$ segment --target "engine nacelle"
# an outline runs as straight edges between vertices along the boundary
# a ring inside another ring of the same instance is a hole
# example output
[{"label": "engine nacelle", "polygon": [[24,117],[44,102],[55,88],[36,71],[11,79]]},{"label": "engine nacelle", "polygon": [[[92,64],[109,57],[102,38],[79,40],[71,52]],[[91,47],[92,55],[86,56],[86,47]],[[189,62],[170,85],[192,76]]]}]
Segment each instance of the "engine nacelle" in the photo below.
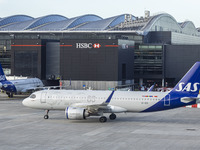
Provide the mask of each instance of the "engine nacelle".
[{"label": "engine nacelle", "polygon": [[83,108],[77,107],[67,107],[65,111],[66,118],[70,120],[82,120],[87,118],[85,117],[89,117],[89,113]]}]

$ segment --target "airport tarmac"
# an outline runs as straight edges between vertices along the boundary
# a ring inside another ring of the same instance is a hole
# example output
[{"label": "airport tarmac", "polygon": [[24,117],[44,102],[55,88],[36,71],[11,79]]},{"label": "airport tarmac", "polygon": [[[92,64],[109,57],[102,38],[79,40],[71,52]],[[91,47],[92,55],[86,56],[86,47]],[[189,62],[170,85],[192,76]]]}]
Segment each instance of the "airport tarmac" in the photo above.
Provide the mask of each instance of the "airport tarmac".
[{"label": "airport tarmac", "polygon": [[148,150],[156,150],[165,149],[169,150],[176,149],[176,150],[200,149],[200,109],[196,108],[182,108],[166,111],[150,113],[128,113],[118,114],[116,120],[112,121],[109,120],[105,123],[100,123],[97,118],[90,118],[86,120],[76,121],[65,120],[64,111],[49,111],[50,119],[46,120],[43,119],[45,112],[40,110],[31,109],[23,106],[21,102],[24,96],[17,96],[14,98],[7,98],[6,95],[1,93],[0,96],[0,149],[4,150],[33,149],[42,150],[46,149],[51,150],[91,150],[89,149],[98,150],[119,150],[124,149],[139,150],[143,149]]}]

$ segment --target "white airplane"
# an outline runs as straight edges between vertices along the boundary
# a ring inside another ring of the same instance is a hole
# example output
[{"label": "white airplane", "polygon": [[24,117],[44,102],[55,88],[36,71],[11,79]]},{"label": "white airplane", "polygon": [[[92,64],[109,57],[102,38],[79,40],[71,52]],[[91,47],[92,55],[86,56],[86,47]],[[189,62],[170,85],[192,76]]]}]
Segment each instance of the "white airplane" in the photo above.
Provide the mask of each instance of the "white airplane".
[{"label": "white airplane", "polygon": [[47,110],[47,112],[43,119],[48,119],[49,110],[65,110],[65,114],[67,119],[76,120],[80,120],[85,119],[90,116],[100,116],[99,121],[102,122],[106,122],[107,118],[102,114],[106,113],[110,113],[112,114],[108,117],[112,120],[116,119],[115,113],[130,112],[149,112],[166,110],[181,107],[198,103],[200,100],[198,97],[200,86],[200,62],[197,62],[180,81],[170,92],[144,92],[122,91],[98,91],[76,90],[46,90],[35,92],[27,98],[22,101],[23,105],[29,107],[39,109]]},{"label": "white airplane", "polygon": [[6,93],[8,96],[9,97],[13,97],[13,94],[25,93],[31,91],[32,91],[40,87],[43,87],[44,86],[41,80],[37,78],[21,79],[16,80],[12,80],[8,81],[6,78],[1,65],[0,63],[0,89],[4,91],[6,91]]}]

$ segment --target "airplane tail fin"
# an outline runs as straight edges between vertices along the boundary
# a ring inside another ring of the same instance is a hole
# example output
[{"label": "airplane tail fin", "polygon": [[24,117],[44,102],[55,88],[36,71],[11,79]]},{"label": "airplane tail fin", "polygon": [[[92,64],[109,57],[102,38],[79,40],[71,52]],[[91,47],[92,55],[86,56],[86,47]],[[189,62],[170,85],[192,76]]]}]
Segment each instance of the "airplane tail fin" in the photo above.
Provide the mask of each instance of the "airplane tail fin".
[{"label": "airplane tail fin", "polygon": [[149,112],[163,110],[171,109],[185,106],[195,104],[198,98],[197,97],[199,93],[200,87],[200,62],[196,62],[192,67],[178,83],[173,89],[173,90],[168,93],[167,94],[164,98],[162,98],[159,102],[145,110],[142,112]]},{"label": "airplane tail fin", "polygon": [[6,78],[3,70],[1,64],[0,65],[0,82],[8,80]]},{"label": "airplane tail fin", "polygon": [[172,93],[176,92],[177,94],[181,94],[183,97],[183,95],[191,97],[192,96],[197,96],[199,94],[200,86],[200,62],[196,62],[191,68],[185,75],[178,83],[173,89],[170,93]]}]

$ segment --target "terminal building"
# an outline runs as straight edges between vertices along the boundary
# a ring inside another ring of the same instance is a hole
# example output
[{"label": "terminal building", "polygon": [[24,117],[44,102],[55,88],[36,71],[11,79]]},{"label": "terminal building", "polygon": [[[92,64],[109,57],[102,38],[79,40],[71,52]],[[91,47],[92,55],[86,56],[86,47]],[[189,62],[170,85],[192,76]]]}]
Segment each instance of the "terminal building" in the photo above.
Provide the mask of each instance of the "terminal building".
[{"label": "terminal building", "polygon": [[143,85],[150,86],[155,83],[159,86],[173,87],[195,62],[200,60],[200,30],[190,21],[179,23],[169,14],[164,13],[151,16],[149,11],[146,11],[144,17],[138,17],[129,14],[125,14],[104,19],[96,15],[85,15],[72,18],[68,18],[60,15],[52,15],[36,18],[24,15],[18,15],[2,18],[0,18],[0,62],[4,69],[8,69],[8,74],[19,76],[38,77],[48,84],[55,83],[61,81],[64,87],[69,85],[74,89],[80,89],[92,87],[92,89],[103,90],[129,86],[137,88]]}]

